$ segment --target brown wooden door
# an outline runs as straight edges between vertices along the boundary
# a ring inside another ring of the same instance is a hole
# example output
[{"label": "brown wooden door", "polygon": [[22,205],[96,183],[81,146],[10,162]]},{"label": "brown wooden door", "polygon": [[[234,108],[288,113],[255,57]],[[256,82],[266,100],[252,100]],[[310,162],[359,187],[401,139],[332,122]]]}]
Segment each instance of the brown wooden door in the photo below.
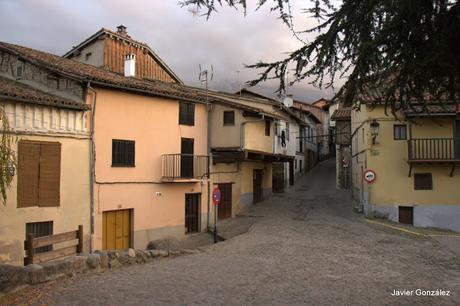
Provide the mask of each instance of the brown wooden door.
[{"label": "brown wooden door", "polygon": [[188,138],[182,138],[181,143],[181,178],[192,178],[194,173],[193,163],[194,145],[194,139]]},{"label": "brown wooden door", "polygon": [[200,194],[186,194],[185,197],[185,233],[192,233],[199,232],[200,202]]},{"label": "brown wooden door", "polygon": [[124,209],[126,210],[109,211],[103,212],[103,249],[106,250],[126,249],[131,247],[131,240],[132,232],[131,221],[132,209]]},{"label": "brown wooden door", "polygon": [[226,183],[222,184],[218,184],[218,186],[221,192],[221,198],[222,196],[221,202],[218,207],[218,216],[219,220],[230,218],[232,215],[232,184],[230,183]]},{"label": "brown wooden door", "polygon": [[254,169],[253,172],[253,203],[257,203],[263,200],[262,178],[263,174],[262,169]]},{"label": "brown wooden door", "polygon": [[456,120],[455,123],[454,137],[455,155],[455,159],[460,159],[460,120]]},{"label": "brown wooden door", "polygon": [[272,186],[273,192],[283,192],[284,190],[284,183],[285,179],[284,176],[285,172],[283,163],[273,163],[272,165],[273,173],[272,182]]},{"label": "brown wooden door", "polygon": [[399,206],[399,223],[408,224],[413,225],[413,207],[411,207]]}]

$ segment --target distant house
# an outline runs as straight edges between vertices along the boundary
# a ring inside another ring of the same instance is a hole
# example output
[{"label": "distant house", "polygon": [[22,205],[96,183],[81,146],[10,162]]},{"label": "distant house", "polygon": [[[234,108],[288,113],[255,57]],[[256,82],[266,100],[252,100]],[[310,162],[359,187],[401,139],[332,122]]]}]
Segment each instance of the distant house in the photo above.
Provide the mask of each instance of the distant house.
[{"label": "distant house", "polygon": [[336,185],[338,189],[351,189],[351,165],[350,167],[351,159],[351,114],[352,110],[351,107],[341,107],[334,111],[331,117],[331,121],[335,123],[335,146],[336,154],[335,152],[336,160]]},{"label": "distant house", "polygon": [[80,43],[65,54],[64,57],[83,63],[88,64],[114,72],[123,75],[125,71],[125,62],[127,55],[135,62],[135,78],[158,80],[168,82],[183,83],[173,71],[147,44],[135,40],[128,34],[126,26],[119,25],[116,32],[103,28]]},{"label": "distant house", "polygon": [[[445,228],[460,231],[460,175],[457,170],[460,163],[460,125],[458,103],[449,104],[441,101],[427,101],[427,108],[414,102],[410,108],[397,112],[397,118],[385,112],[385,108],[379,97],[369,91],[369,95],[363,95],[359,100],[361,108],[351,110],[352,180],[352,189],[354,197],[359,200],[366,215],[376,215],[385,216],[396,222],[412,224],[416,226]],[[366,170],[372,170],[376,175],[374,182],[368,183],[365,176]]]},{"label": "distant house", "polygon": [[[91,215],[90,204],[90,107],[86,99],[86,85],[67,75],[60,74],[43,62],[35,51],[25,48],[0,42],[0,103],[7,115],[14,140],[14,149],[17,159],[17,169],[12,164],[8,171],[13,177],[12,187],[6,191],[8,198],[5,206],[0,205],[0,262],[16,265],[24,265],[24,241],[29,234],[38,237],[78,230],[79,225],[83,225],[83,251],[89,251],[91,230],[90,221]],[[45,245],[35,249],[36,259],[40,260],[41,253],[53,250],[53,246]]]}]

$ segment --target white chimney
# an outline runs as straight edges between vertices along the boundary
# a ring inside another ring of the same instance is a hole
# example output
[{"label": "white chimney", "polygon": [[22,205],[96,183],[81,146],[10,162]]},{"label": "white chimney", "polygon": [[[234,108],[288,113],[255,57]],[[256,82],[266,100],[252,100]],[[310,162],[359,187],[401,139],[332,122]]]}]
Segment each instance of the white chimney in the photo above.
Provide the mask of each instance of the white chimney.
[{"label": "white chimney", "polygon": [[135,77],[135,54],[128,54],[125,56],[124,69],[124,76],[127,77]]}]

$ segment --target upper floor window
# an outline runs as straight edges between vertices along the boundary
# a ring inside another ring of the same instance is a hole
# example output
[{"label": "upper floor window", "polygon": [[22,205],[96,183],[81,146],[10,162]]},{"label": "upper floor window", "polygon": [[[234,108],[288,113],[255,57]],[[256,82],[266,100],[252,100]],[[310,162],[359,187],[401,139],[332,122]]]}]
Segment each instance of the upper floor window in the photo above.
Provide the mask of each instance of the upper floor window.
[{"label": "upper floor window", "polygon": [[432,175],[431,173],[418,173],[414,174],[414,189],[417,190],[432,190],[433,188]]},{"label": "upper floor window", "polygon": [[394,140],[406,140],[407,138],[407,134],[406,125],[394,125]]},{"label": "upper floor window", "polygon": [[235,112],[233,111],[224,111],[223,114],[223,124],[226,125],[233,126],[235,123]]},{"label": "upper floor window", "polygon": [[290,135],[289,130],[289,124],[290,123],[286,122],[286,140],[289,141],[289,133]]},{"label": "upper floor window", "polygon": [[194,122],[195,104],[186,102],[179,102],[179,124],[184,125],[189,125],[193,126]]},{"label": "upper floor window", "polygon": [[60,206],[60,180],[61,158],[61,144],[57,142],[25,141],[20,141],[18,145],[18,172],[17,195],[17,208],[37,206],[44,207]]},{"label": "upper floor window", "polygon": [[25,67],[25,63],[23,61],[19,60],[16,67],[16,79],[23,79],[24,77]]},{"label": "upper floor window", "polygon": [[270,136],[271,124],[270,120],[265,120],[265,136]]},{"label": "upper floor window", "polygon": [[112,142],[112,167],[135,167],[135,141],[125,140],[117,140],[113,139]]}]

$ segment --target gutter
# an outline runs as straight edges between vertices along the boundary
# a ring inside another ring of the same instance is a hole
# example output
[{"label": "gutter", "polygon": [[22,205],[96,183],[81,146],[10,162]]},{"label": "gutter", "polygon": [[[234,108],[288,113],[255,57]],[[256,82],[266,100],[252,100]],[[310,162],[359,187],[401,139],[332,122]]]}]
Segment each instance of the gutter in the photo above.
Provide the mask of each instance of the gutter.
[{"label": "gutter", "polygon": [[[96,111],[97,93],[91,86],[91,82],[87,82],[87,89],[93,92],[93,99],[91,112],[90,140],[90,150],[89,154],[90,160],[90,230],[91,238],[94,233],[94,194],[95,172],[95,152],[94,131],[94,127]],[[90,246],[90,253],[92,250],[92,240]]]}]

